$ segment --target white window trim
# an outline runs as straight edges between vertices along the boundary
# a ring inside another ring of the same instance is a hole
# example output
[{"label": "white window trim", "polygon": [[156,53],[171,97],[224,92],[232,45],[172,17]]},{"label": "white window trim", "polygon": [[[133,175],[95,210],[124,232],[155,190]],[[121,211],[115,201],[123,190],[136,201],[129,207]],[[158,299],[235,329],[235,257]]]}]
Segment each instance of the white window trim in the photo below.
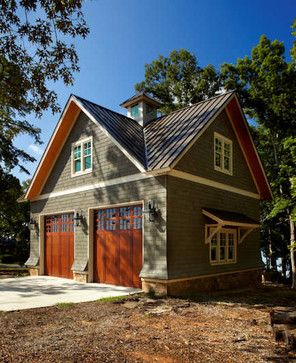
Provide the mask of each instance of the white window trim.
[{"label": "white window trim", "polygon": [[[214,132],[214,168],[215,170],[229,175],[233,175],[233,141],[220,134],[216,132]],[[222,167],[220,167],[216,166],[216,157],[215,142],[216,138],[220,140],[222,143]],[[224,169],[224,143],[228,143],[230,146],[230,170]]]},{"label": "white window trim", "polygon": [[[72,143],[71,150],[71,177],[74,177],[91,173],[93,168],[93,138],[92,136],[77,141],[77,142]],[[82,169],[81,171],[77,172],[75,172],[74,165],[74,148],[77,146],[81,145],[81,165],[83,169],[84,160],[83,155],[83,144],[90,141],[91,143],[91,168],[84,170]]]},{"label": "white window trim", "polygon": [[[216,233],[217,235],[217,260],[212,262],[211,257],[211,243],[212,241],[209,242],[209,256],[210,264],[213,265],[218,265],[233,264],[237,263],[237,245],[238,247],[237,238],[237,229],[233,228],[222,228]],[[234,259],[230,260],[228,258],[228,240],[227,238],[226,245],[226,254],[227,258],[224,260],[220,261],[220,234],[223,233],[229,233],[231,232],[234,236]],[[211,234],[211,231],[217,229],[214,227],[209,229]],[[208,228],[208,225],[205,227]]]}]

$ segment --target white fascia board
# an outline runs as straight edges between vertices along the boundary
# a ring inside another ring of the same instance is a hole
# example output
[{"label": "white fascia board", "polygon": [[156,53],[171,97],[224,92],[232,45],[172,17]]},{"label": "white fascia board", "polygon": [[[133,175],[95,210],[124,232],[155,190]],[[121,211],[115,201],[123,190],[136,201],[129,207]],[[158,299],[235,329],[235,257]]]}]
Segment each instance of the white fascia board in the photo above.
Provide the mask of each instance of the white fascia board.
[{"label": "white fascia board", "polygon": [[137,173],[139,174],[133,174],[128,176],[120,177],[92,184],[83,185],[78,187],[72,188],[67,189],[59,191],[43,194],[32,200],[33,201],[37,201],[52,198],[64,196],[77,193],[88,191],[101,188],[117,185],[130,182],[138,181],[154,177],[154,175],[148,175],[141,173]]},{"label": "white fascia board", "polygon": [[212,187],[218,189],[223,190],[234,193],[260,200],[260,195],[256,193],[255,193],[226,184],[195,175],[185,172],[174,169],[172,169],[168,174],[168,175],[179,178],[183,179],[200,184]]}]

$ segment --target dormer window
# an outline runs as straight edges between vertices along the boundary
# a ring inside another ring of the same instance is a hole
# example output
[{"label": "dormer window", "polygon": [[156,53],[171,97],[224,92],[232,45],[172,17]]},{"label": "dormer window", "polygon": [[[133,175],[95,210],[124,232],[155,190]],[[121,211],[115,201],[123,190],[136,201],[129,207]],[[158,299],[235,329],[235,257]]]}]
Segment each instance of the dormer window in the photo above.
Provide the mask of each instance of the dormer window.
[{"label": "dormer window", "polygon": [[139,109],[139,104],[136,104],[132,106],[131,109],[131,115],[134,119],[135,118],[139,117],[140,114]]},{"label": "dormer window", "polygon": [[72,144],[72,176],[76,176],[88,173],[92,171],[92,137],[89,138],[81,140]]},{"label": "dormer window", "polygon": [[228,174],[232,175],[233,170],[232,169],[233,164],[232,145],[232,141],[229,139],[217,133],[214,133],[214,166],[215,170]]}]

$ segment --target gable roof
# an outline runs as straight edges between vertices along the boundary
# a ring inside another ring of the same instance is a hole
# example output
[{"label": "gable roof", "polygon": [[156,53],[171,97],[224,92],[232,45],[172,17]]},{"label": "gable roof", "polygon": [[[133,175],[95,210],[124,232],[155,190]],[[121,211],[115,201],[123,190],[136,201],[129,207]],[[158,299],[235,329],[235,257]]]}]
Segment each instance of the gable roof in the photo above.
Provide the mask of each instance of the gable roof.
[{"label": "gable roof", "polygon": [[138,168],[142,172],[147,172],[172,168],[189,149],[196,140],[215,119],[221,111],[226,110],[244,154],[255,183],[262,199],[271,199],[271,192],[262,165],[249,131],[247,123],[235,93],[231,91],[184,108],[152,120],[144,128],[135,120],[77,96],[71,95],[33,177],[32,181],[26,194],[26,199],[31,199],[40,193],[61,149],[73,126],[80,111],[82,111],[108,135],[121,150]]},{"label": "gable roof", "polygon": [[175,160],[186,148],[195,137],[202,131],[203,127],[221,111],[229,99],[233,96],[233,92],[229,92],[220,96],[217,96],[190,106],[178,110],[151,122],[144,128],[145,137],[147,148],[147,162],[148,170],[170,167]]},{"label": "gable roof", "polygon": [[95,119],[114,139],[118,141],[123,148],[131,155],[146,169],[146,165],[145,146],[143,130],[140,124],[133,119],[113,111],[77,96],[73,96]]}]

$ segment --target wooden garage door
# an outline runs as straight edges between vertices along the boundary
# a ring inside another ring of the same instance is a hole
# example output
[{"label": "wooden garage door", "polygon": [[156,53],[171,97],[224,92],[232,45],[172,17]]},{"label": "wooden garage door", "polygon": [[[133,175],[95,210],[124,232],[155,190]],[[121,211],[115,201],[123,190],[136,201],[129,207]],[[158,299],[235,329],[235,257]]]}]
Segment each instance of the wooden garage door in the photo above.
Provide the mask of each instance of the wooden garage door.
[{"label": "wooden garage door", "polygon": [[95,211],[94,256],[94,280],[99,282],[132,287],[141,287],[141,281],[139,275],[142,268],[142,206],[140,205],[102,209]]},{"label": "wooden garage door", "polygon": [[45,217],[45,275],[67,278],[74,278],[71,269],[74,259],[74,232],[73,213],[69,213],[65,214],[53,215]]}]

